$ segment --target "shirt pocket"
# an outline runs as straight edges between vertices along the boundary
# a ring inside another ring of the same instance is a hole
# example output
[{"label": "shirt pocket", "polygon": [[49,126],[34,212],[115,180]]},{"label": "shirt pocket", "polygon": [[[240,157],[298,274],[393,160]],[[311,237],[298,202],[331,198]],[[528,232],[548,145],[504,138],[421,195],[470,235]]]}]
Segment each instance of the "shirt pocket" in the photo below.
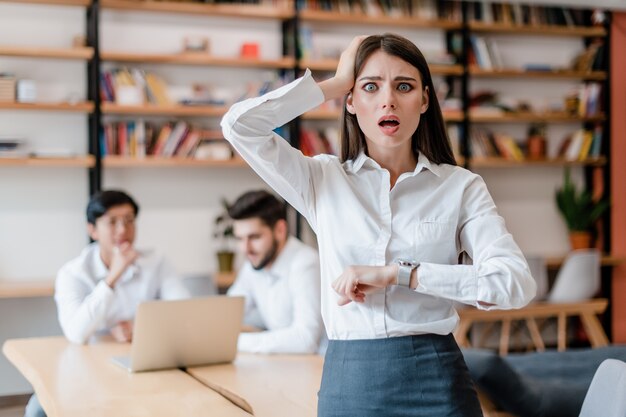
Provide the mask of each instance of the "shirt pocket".
[{"label": "shirt pocket", "polygon": [[414,257],[415,261],[443,264],[456,264],[458,255],[457,247],[456,224],[452,222],[444,220],[423,220],[415,224],[413,237]]}]

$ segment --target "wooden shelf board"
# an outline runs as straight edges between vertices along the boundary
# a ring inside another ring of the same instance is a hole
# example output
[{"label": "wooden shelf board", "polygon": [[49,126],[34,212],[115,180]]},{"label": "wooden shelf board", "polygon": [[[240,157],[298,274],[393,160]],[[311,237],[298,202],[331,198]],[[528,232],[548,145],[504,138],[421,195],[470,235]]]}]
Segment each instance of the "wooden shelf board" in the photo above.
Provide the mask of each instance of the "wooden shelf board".
[{"label": "wooden shelf board", "polygon": [[525,167],[548,166],[570,166],[574,165],[597,166],[602,166],[606,164],[606,157],[592,158],[579,161],[572,161],[561,158],[555,159],[533,160],[515,161],[507,160],[503,158],[493,157],[489,157],[487,158],[474,158],[469,161],[471,168],[508,168]]},{"label": "wooden shelf board", "polygon": [[[338,59],[327,58],[326,59],[304,60],[300,60],[298,65],[302,68],[308,68],[313,71],[335,71],[338,64]],[[459,65],[429,65],[432,75],[463,75],[463,67]]]},{"label": "wooden shelf board", "polygon": [[532,35],[576,36],[589,37],[606,36],[606,30],[602,27],[584,27],[582,26],[574,27],[547,25],[525,26],[519,26],[506,24],[475,22],[470,22],[469,29],[475,32],[490,32],[509,33],[519,35],[527,34]]},{"label": "wooden shelf board", "polygon": [[[604,254],[601,258],[601,266],[617,266],[623,264],[626,260],[625,258],[617,256],[607,255],[609,254]],[[562,264],[566,256],[562,256],[560,257],[548,257],[545,259],[546,267],[550,269],[558,269]]]},{"label": "wooden shelf board", "polygon": [[105,61],[141,63],[171,64],[176,65],[220,66],[233,67],[245,67],[268,68],[285,69],[295,67],[295,59],[291,57],[284,57],[280,59],[273,60],[257,59],[217,57],[204,53],[150,54],[126,52],[119,52],[112,51],[101,53],[101,58]]},{"label": "wooden shelf board", "polygon": [[90,60],[93,56],[94,52],[93,48],[89,47],[56,48],[44,47],[36,47],[24,46],[20,47],[16,46],[5,46],[0,45],[0,56],[19,57],[44,58],[81,60]]},{"label": "wooden shelf board", "polygon": [[80,112],[91,113],[94,109],[94,102],[83,102],[75,104],[71,104],[66,102],[58,103],[28,103],[6,102],[0,102],[0,110],[17,110],[46,111],[57,111]]},{"label": "wooden shelf board", "polygon": [[304,10],[299,13],[300,20],[307,22],[324,22],[341,23],[363,25],[377,25],[400,26],[415,28],[437,28],[450,30],[461,29],[462,26],[460,22],[456,22],[444,20],[428,20],[406,17],[371,16],[360,14],[345,14],[332,12],[313,10]]},{"label": "wooden shelf board", "polygon": [[172,104],[174,105],[155,105],[133,106],[118,105],[114,103],[107,102],[101,104],[102,112],[106,114],[129,114],[152,115],[179,116],[196,116],[219,117],[223,116],[227,112],[227,107],[217,106],[187,106]]},{"label": "wooden shelf board", "polygon": [[569,70],[541,71],[527,71],[519,69],[488,70],[476,67],[470,67],[469,71],[470,75],[477,77],[502,78],[539,78],[562,79],[573,79],[596,80],[605,80],[607,75],[606,72],[600,71],[585,72]]},{"label": "wooden shelf board", "polygon": [[40,280],[42,281],[0,281],[0,298],[18,298],[41,297],[54,296],[54,281]]},{"label": "wooden shelf board", "polygon": [[294,8],[278,8],[267,6],[263,6],[239,4],[209,4],[185,2],[155,1],[101,0],[101,7],[105,9],[111,9],[150,12],[174,13],[200,15],[251,18],[282,19],[291,19],[295,14]]},{"label": "wooden shelf board", "polygon": [[158,168],[194,167],[203,168],[211,167],[220,168],[218,167],[231,168],[247,168],[248,166],[244,160],[238,157],[228,160],[206,160],[187,158],[165,157],[159,157],[149,156],[144,158],[140,158],[120,156],[107,156],[103,158],[103,165],[107,168]]},{"label": "wooden shelf board", "polygon": [[509,113],[501,115],[486,115],[474,114],[470,109],[470,121],[476,123],[492,123],[525,122],[598,122],[606,120],[604,115],[602,115],[585,117],[563,113],[547,113],[543,114],[529,113]]},{"label": "wooden shelf board", "polygon": [[6,3],[27,4],[57,5],[60,6],[74,6],[85,7],[91,5],[91,0],[0,0],[0,2]]},{"label": "wooden shelf board", "polygon": [[0,167],[7,166],[18,166],[41,167],[57,167],[61,168],[78,167],[90,168],[95,166],[95,159],[91,154],[86,156],[76,157],[25,157],[27,158],[0,157]]}]

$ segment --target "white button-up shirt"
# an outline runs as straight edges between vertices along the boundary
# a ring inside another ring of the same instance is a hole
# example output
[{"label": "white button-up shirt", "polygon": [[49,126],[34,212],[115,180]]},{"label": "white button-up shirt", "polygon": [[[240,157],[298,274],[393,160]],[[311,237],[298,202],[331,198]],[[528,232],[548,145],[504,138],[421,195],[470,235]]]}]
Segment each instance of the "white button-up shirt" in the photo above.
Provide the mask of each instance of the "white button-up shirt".
[{"label": "white button-up shirt", "polygon": [[[401,175],[390,191],[390,174],[365,154],[343,164],[336,156],[322,155],[306,158],[272,130],[324,102],[323,94],[308,70],[303,77],[266,95],[235,104],[221,121],[225,137],[261,177],[308,220],[318,239],[321,267],[322,314],[329,339],[363,339],[391,337],[425,333],[446,334],[452,332],[459,320],[453,305],[455,301],[482,308],[505,309],[522,307],[534,297],[536,287],[522,253],[507,230],[481,177],[460,167],[445,164],[435,165],[420,154],[415,170]],[[350,265],[388,265],[398,259],[411,259],[422,263],[418,269],[418,287],[414,290],[398,286],[390,286],[366,297],[366,302],[337,306],[338,296],[330,285]],[[473,265],[458,265],[459,255],[464,251],[473,259]],[[479,301],[494,305],[485,308]]]},{"label": "white button-up shirt", "polygon": [[66,337],[74,343],[86,343],[93,334],[107,332],[119,322],[134,319],[137,307],[141,302],[158,299],[171,299],[188,298],[190,295],[171,265],[165,261],[163,257],[152,254],[141,255],[124,273],[116,283],[112,290],[103,279],[110,273],[100,257],[100,249],[98,243],[92,243],[85,248],[78,257],[65,264],[58,272],[55,285],[55,297],[60,325]]},{"label": "white button-up shirt", "polygon": [[[228,291],[228,295],[240,295],[245,297],[246,322],[262,325],[267,331],[255,333],[241,333],[238,342],[238,349],[242,351],[262,353],[313,353],[317,352],[323,327],[320,312],[320,273],[318,252],[293,237],[289,237],[284,247],[270,267],[255,271],[247,261],[240,271],[234,284]],[[262,323],[254,323],[256,313],[259,317]]]}]

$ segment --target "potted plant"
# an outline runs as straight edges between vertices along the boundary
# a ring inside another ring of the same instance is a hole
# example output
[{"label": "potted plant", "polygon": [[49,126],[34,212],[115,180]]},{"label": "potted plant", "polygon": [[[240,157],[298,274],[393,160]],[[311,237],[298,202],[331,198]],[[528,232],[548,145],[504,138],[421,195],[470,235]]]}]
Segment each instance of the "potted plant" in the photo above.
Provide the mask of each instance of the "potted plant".
[{"label": "potted plant", "polygon": [[228,211],[229,203],[224,199],[222,199],[222,203],[223,211],[214,219],[214,231],[213,235],[218,246],[217,256],[218,260],[218,268],[219,272],[232,272],[234,263],[234,251],[232,248],[232,242],[234,238],[232,219],[228,216]]},{"label": "potted plant", "polygon": [[572,249],[591,248],[591,232],[595,223],[609,207],[609,202],[601,200],[595,202],[589,190],[584,190],[578,191],[575,184],[571,181],[570,170],[568,166],[565,170],[563,187],[556,191],[556,200],[558,208],[566,222],[570,235],[570,241]]}]

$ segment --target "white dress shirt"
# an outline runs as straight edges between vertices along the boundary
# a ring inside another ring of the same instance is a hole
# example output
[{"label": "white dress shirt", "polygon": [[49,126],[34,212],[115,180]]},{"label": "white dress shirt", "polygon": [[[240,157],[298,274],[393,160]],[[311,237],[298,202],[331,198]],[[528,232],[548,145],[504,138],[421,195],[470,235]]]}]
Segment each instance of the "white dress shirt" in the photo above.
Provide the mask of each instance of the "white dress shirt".
[{"label": "white dress shirt", "polygon": [[55,285],[55,297],[60,325],[67,339],[75,343],[86,343],[93,334],[107,332],[120,321],[133,320],[139,303],[150,300],[188,298],[190,294],[172,267],[163,257],[152,254],[141,255],[124,273],[116,283],[113,289],[108,286],[104,280],[109,271],[100,257],[99,243],[95,242],[86,247],[78,257],[65,264],[58,273]]},{"label": "white dress shirt", "polygon": [[[505,309],[523,307],[535,295],[535,284],[522,253],[507,230],[481,177],[460,167],[444,164],[436,165],[420,154],[415,170],[401,175],[390,191],[390,173],[364,154],[343,164],[336,156],[324,155],[308,158],[272,131],[297,116],[321,104],[324,100],[323,94],[308,70],[303,77],[266,95],[234,104],[222,121],[223,133],[241,155],[263,179],[306,218],[317,235],[320,253],[322,288],[322,314],[329,339],[371,339],[427,333],[447,334],[453,331],[459,319],[453,305],[455,301],[482,308]],[[418,270],[418,285],[415,290],[393,285],[367,296],[365,302],[337,306],[338,296],[330,285],[350,265],[389,265],[398,259],[411,259],[422,263]],[[473,265],[458,265],[458,259],[463,250],[473,259]],[[478,301],[494,304],[485,308]]]},{"label": "white dress shirt", "polygon": [[246,322],[250,322],[254,315],[258,314],[266,331],[255,333],[241,333],[238,342],[238,349],[242,351],[262,353],[313,353],[317,352],[323,327],[320,312],[320,278],[319,259],[317,251],[293,237],[289,237],[283,248],[269,268],[254,270],[249,262],[244,263],[233,286],[228,290],[228,295],[240,295],[246,298],[245,308]]}]

